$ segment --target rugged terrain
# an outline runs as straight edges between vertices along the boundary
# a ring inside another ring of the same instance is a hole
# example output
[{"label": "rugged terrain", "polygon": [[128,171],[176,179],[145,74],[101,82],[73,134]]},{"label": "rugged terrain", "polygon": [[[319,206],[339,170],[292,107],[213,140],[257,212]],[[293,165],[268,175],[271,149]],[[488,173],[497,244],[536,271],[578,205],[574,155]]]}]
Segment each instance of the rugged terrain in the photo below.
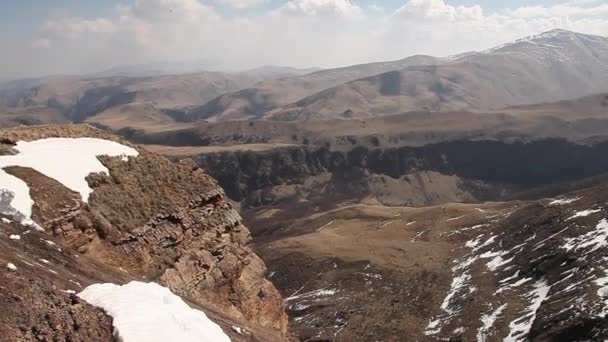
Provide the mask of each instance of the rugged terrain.
[{"label": "rugged terrain", "polygon": [[608,144],[608,40],[558,29],[485,51],[444,58],[416,56],[393,62],[375,63],[290,75],[271,72],[229,74],[207,73],[142,77],[121,76],[29,81],[0,90],[0,126],[88,122],[106,131],[83,125],[21,127],[0,131],[0,155],[15,153],[15,142],[56,136],[75,137],[89,136],[118,141],[138,148],[137,158],[100,157],[110,175],[92,174],[86,178],[93,191],[88,203],[56,181],[30,168],[9,167],[5,170],[25,181],[35,202],[32,217],[45,229],[41,232],[22,225],[10,213],[11,193],[3,192],[0,201],[0,303],[0,327],[12,340],[107,340],[112,332],[112,319],[102,311],[87,304],[72,293],[97,282],[154,281],[166,286],[217,321],[234,341],[285,341],[293,334],[301,341],[595,341],[608,339],[606,258],[608,251],[607,195],[608,165],[604,157]]},{"label": "rugged terrain", "polygon": [[[210,172],[237,203],[254,237],[254,248],[269,266],[270,277],[287,300],[292,330],[304,341],[470,341],[529,340],[546,341],[603,340],[607,331],[600,305],[603,299],[602,245],[597,258],[584,257],[590,245],[568,248],[559,247],[578,241],[605,241],[601,234],[605,202],[606,166],[602,161],[607,146],[603,124],[607,108],[604,94],[569,101],[514,107],[491,113],[416,113],[366,120],[311,121],[297,124],[259,121],[204,124],[196,130],[183,130],[178,134],[134,135],[144,140],[165,137],[175,145],[205,144],[209,146],[147,146],[177,161],[188,157]],[[576,316],[563,316],[566,302],[578,304]],[[581,269],[588,273],[586,277],[572,276]],[[581,187],[578,193],[563,194]]]},{"label": "rugged terrain", "polygon": [[[176,164],[141,148],[139,156],[124,161],[119,158],[99,157],[111,175],[91,174],[87,181],[94,190],[86,205],[77,194],[56,181],[30,168],[10,167],[5,170],[25,181],[34,200],[33,218],[44,230],[40,231],[20,225],[10,214],[11,193],[4,191],[0,208],[4,208],[0,232],[0,252],[3,311],[0,320],[4,331],[10,331],[13,340],[56,339],[89,340],[89,335],[105,341],[112,321],[100,311],[82,303],[66,290],[80,291],[84,286],[99,282],[126,282],[130,280],[154,281],[166,286],[176,293],[215,317],[236,340],[251,340],[266,341],[287,339],[287,317],[284,311],[282,297],[266,278],[266,267],[248,246],[251,238],[247,229],[214,180],[192,164]],[[27,141],[52,137],[91,137],[122,141],[109,134],[85,125],[30,127],[1,131],[2,153],[11,153],[11,144],[18,140]],[[63,316],[56,316],[44,307],[63,307],[67,310]],[[84,322],[96,317],[93,324],[82,330]],[[43,297],[26,295],[38,291],[49,294]],[[232,325],[245,329],[232,329]]]},{"label": "rugged terrain", "polygon": [[432,112],[420,111],[369,119],[331,120],[318,120],[289,122],[265,120],[183,123],[178,126],[168,125],[158,118],[158,124],[154,124],[155,111],[148,111],[149,115],[141,116],[137,125],[130,125],[127,118],[99,125],[111,129],[137,143],[176,146],[207,146],[206,151],[211,152],[214,146],[264,144],[269,148],[286,144],[295,145],[322,146],[336,150],[348,150],[360,145],[370,148],[385,147],[419,146],[453,140],[489,140],[530,141],[548,138],[562,138],[579,144],[600,140],[607,135],[608,121],[607,117],[608,99],[606,92],[576,99],[522,106],[515,106],[480,113],[464,111]]},{"label": "rugged terrain", "polygon": [[398,114],[409,111],[454,111],[467,110],[484,111],[515,105],[522,105],[576,98],[608,90],[605,85],[608,65],[608,42],[607,38],[560,30],[555,30],[525,38],[486,51],[469,53],[445,58],[435,58],[427,56],[414,56],[400,61],[351,66],[344,68],[324,70],[306,75],[262,82],[253,87],[222,95],[197,108],[190,110],[188,114],[191,119],[202,119],[211,121],[252,119],[297,120],[366,118]]},{"label": "rugged terrain", "polygon": [[[604,264],[606,251],[606,190],[604,185],[559,198],[529,202],[489,203],[474,205],[451,204],[421,208],[393,208],[359,205],[331,211],[284,223],[274,237],[258,241],[258,250],[270,266],[271,278],[285,293],[294,329],[306,340],[362,341],[435,341],[440,340],[463,341],[544,341],[605,340],[608,333],[608,325],[605,319],[606,274]],[[273,218],[270,210],[264,222]]]},{"label": "rugged terrain", "polygon": [[[187,156],[214,175],[239,207],[254,236],[254,249],[267,262],[270,278],[286,298],[292,331],[303,341],[498,341],[508,337],[510,341],[561,341],[605,339],[607,325],[604,320],[602,255],[604,250],[602,234],[606,197],[605,137],[600,128],[606,108],[604,95],[566,102],[510,108],[512,127],[502,114],[486,114],[486,120],[466,121],[458,132],[458,124],[433,126],[445,116],[431,114],[427,125],[420,117],[400,127],[394,122],[407,122],[406,116],[335,124],[308,136],[308,144],[279,145],[289,137],[278,123],[250,122],[237,126],[242,137],[271,136],[270,142],[224,146],[148,146],[177,161]],[[237,139],[223,123],[208,124],[209,139]],[[497,129],[476,137],[465,127],[480,126],[502,117],[496,124]],[[388,132],[374,141],[372,131],[386,127]],[[425,130],[444,131],[424,141]],[[309,130],[317,124],[313,120],[298,127]],[[400,130],[405,139],[388,140]],[[469,132],[470,138],[450,139]],[[340,139],[341,130],[354,133]],[[578,192],[562,195],[577,188]]]},{"label": "rugged terrain", "polygon": [[485,51],[442,58],[415,56],[396,61],[372,63],[306,73],[300,70],[278,71],[270,67],[235,73],[204,72],[176,75],[142,76],[114,76],[64,77],[8,82],[0,86],[0,122],[3,126],[84,121],[118,131],[123,130],[153,132],[200,128],[198,121],[268,120],[289,121],[363,119],[415,112],[470,112],[485,113],[510,107],[568,100],[606,92],[608,69],[608,42],[607,38],[560,30],[554,30]]},{"label": "rugged terrain", "polygon": [[412,56],[399,61],[381,62],[357,65],[334,69],[323,70],[304,75],[260,82],[253,87],[225,94],[189,111],[189,116],[193,119],[229,120],[240,119],[254,119],[262,117],[269,110],[298,101],[306,97],[341,84],[358,79],[414,65],[432,65],[438,63],[439,59],[429,56]]},{"label": "rugged terrain", "polygon": [[264,117],[280,120],[300,120],[383,116],[416,110],[442,111],[451,110],[480,110],[497,109],[505,106],[530,104],[574,98],[606,91],[608,68],[608,38],[579,34],[567,31],[556,30],[527,38],[484,52],[464,55],[436,65],[417,65],[384,73],[342,84],[302,99],[292,104],[267,112]]},{"label": "rugged terrain", "polygon": [[[181,74],[136,76],[117,74],[103,74],[78,77],[61,76],[38,79],[7,82],[0,85],[0,108],[4,107],[8,113],[19,112],[21,116],[10,118],[1,117],[4,126],[23,124],[57,124],[57,117],[63,118],[63,122],[81,122],[103,112],[102,123],[109,117],[115,117],[135,123],[139,122],[139,115],[148,115],[150,108],[157,112],[178,122],[184,118],[185,110],[189,107],[201,105],[222,94],[251,86],[260,81],[299,74],[303,71],[296,69],[266,67],[247,71],[231,73],[223,72],[201,72]],[[130,110],[136,114],[132,117],[120,110],[126,105],[131,105]],[[40,112],[55,113],[50,117],[39,116]]]},{"label": "rugged terrain", "polygon": [[[607,173],[608,167],[602,161],[608,130],[606,95],[597,95],[572,101],[509,108],[500,113],[413,113],[376,119],[323,122],[313,121],[299,124],[258,121],[205,124],[197,128],[150,134],[134,133],[128,136],[135,141],[171,144],[178,146],[148,145],[151,149],[176,160],[189,156],[216,177],[231,198],[247,206],[305,200],[315,202],[339,202],[344,198],[355,200],[371,199],[385,205],[414,206],[453,202],[464,202],[507,199],[522,191],[554,184],[574,181]],[[205,146],[182,146],[178,145],[209,145]]]}]

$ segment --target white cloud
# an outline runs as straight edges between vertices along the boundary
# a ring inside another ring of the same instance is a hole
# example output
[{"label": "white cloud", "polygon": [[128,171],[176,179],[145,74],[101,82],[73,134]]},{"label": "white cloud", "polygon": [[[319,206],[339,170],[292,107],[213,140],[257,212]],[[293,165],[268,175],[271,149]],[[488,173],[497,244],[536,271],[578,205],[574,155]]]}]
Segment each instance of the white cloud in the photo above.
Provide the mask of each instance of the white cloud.
[{"label": "white cloud", "polygon": [[32,43],[32,47],[37,48],[50,48],[51,44],[50,39],[46,38],[35,38]]},{"label": "white cloud", "polygon": [[213,2],[220,5],[238,10],[242,10],[254,8],[268,2],[268,0],[213,0]]},{"label": "white cloud", "polygon": [[385,13],[385,8],[382,6],[376,3],[373,3],[368,6],[368,7],[371,12],[373,12],[383,14]]},{"label": "white cloud", "polygon": [[329,16],[348,17],[352,18],[361,16],[363,14],[362,9],[348,0],[290,0],[283,6],[279,10],[280,13],[290,15],[321,16]]},{"label": "white cloud", "polygon": [[51,38],[60,36],[67,37],[71,39],[76,39],[88,34],[104,34],[116,32],[116,27],[114,23],[106,18],[86,19],[75,17],[64,17],[62,18],[50,19],[43,25],[42,32],[42,36],[47,36]]},{"label": "white cloud", "polygon": [[[250,6],[262,0],[136,0],[130,5],[123,5],[111,16],[91,19],[74,17],[54,18],[41,26],[40,33],[26,44],[15,44],[0,66],[0,76],[11,71],[41,73],[79,72],[103,69],[113,64],[128,64],[161,61],[206,60],[217,61],[213,66],[235,69],[272,64],[283,65],[327,67],[381,60],[399,59],[414,54],[445,55],[467,51],[484,49],[528,35],[556,28],[563,28],[590,34],[608,35],[608,4],[603,0],[573,0],[545,6],[529,6],[487,13],[479,5],[455,6],[444,0],[409,0],[397,9],[380,11],[368,7],[364,8],[349,0],[290,0],[262,13],[258,11],[220,11],[214,6]],[[32,46],[47,48],[32,53]]]},{"label": "white cloud", "polygon": [[604,18],[608,17],[608,3],[602,2],[603,3],[592,1],[594,2],[574,2],[559,4],[550,7],[536,6],[527,6],[508,11],[508,15],[518,18],[532,19],[537,18],[560,17],[572,17],[579,18],[583,17],[592,18]]},{"label": "white cloud", "polygon": [[119,24],[125,39],[132,38],[143,47],[152,49],[156,53],[162,53],[162,50],[178,49],[183,48],[183,43],[189,41],[196,45],[196,39],[201,36],[211,34],[210,28],[220,21],[219,15],[211,8],[196,0],[136,0],[132,6],[124,6],[120,8],[120,19]]},{"label": "white cloud", "polygon": [[142,20],[158,23],[168,23],[185,22],[187,23],[198,22],[207,18],[216,16],[214,10],[197,0],[136,0],[132,6],[122,6],[120,9],[124,17],[130,17]]},{"label": "white cloud", "polygon": [[466,21],[479,20],[483,19],[483,11],[480,5],[468,6],[452,6],[448,4],[443,0],[411,0],[407,2],[395,12],[395,15],[406,19],[423,21],[434,20],[446,20],[451,22],[456,21]]}]

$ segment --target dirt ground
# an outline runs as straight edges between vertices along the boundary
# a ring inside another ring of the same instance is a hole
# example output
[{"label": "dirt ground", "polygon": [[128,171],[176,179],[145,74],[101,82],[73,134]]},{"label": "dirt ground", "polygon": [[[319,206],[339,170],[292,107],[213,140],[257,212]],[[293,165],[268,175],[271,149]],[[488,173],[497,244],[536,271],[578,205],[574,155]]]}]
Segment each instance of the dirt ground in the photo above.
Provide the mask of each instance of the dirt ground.
[{"label": "dirt ground", "polygon": [[[442,301],[452,279],[451,267],[454,260],[462,256],[463,238],[458,231],[486,223],[495,215],[500,216],[511,210],[517,203],[486,203],[477,205],[451,204],[422,208],[406,208],[369,205],[355,205],[319,213],[285,223],[283,228],[258,240],[254,248],[268,265],[271,278],[287,299],[292,329],[305,341],[433,341],[424,332],[424,327]],[[270,210],[259,213],[266,220],[276,212]],[[249,225],[256,227],[253,220]]]}]

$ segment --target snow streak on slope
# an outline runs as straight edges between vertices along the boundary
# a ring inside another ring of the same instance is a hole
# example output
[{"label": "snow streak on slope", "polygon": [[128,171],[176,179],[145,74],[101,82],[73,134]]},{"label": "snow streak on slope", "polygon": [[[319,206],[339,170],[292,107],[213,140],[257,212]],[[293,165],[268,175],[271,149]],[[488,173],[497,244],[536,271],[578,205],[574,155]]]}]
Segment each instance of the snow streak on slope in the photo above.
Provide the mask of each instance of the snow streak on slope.
[{"label": "snow streak on slope", "polygon": [[601,318],[605,318],[608,314],[608,270],[604,268],[603,272],[605,276],[601,278],[594,280],[594,283],[599,286],[597,293],[598,297],[602,299],[603,302],[601,306],[602,306],[600,314],[598,316]]},{"label": "snow streak on slope", "polygon": [[486,342],[489,334],[493,327],[495,322],[502,313],[507,306],[507,304],[503,304],[495,310],[488,314],[484,314],[481,318],[482,323],[482,327],[479,328],[477,335],[477,342]]},{"label": "snow streak on slope", "polygon": [[593,214],[601,212],[601,210],[599,209],[586,209],[588,210],[584,210],[576,212],[575,214],[565,220],[570,220],[581,217],[586,217]]},{"label": "snow streak on slope", "polygon": [[597,225],[595,230],[593,230],[583,235],[573,238],[565,239],[566,243],[562,247],[568,251],[572,250],[576,251],[588,248],[591,249],[586,253],[591,253],[603,247],[608,246],[608,222],[606,219],[602,219]]},{"label": "snow streak on slope", "polygon": [[577,201],[581,199],[581,197],[576,197],[574,198],[569,198],[557,199],[553,200],[548,204],[551,205],[565,205],[570,204]]},{"label": "snow streak on slope", "polygon": [[175,295],[168,289],[155,283],[144,283],[134,281],[122,286],[110,283],[91,285],[77,295],[93,305],[104,309],[113,319],[115,334],[120,342],[162,342],[169,341],[192,342],[230,342],[229,338],[217,324],[208,319],[204,312],[189,307],[181,298]]},{"label": "snow streak on slope", "polygon": [[515,210],[506,209],[499,215],[484,215],[489,220],[485,226],[462,227],[440,235],[457,244],[451,270],[451,282],[445,281],[444,299],[429,318],[424,334],[434,341],[458,340],[484,342],[492,341],[521,342],[533,340],[554,341],[608,341],[608,327],[605,323],[608,316],[608,221],[605,216],[608,208],[608,185],[579,192],[577,197],[572,195],[549,200],[545,199],[532,202]]},{"label": "snow streak on slope", "polygon": [[524,315],[516,319],[509,324],[510,332],[508,336],[503,340],[507,342],[527,341],[528,335],[536,317],[536,314],[543,301],[547,298],[550,288],[545,280],[541,280],[534,284],[534,290],[528,294],[530,304]]},{"label": "snow streak on slope", "polygon": [[[122,156],[124,161],[129,156],[137,156],[138,152],[133,148],[108,140],[89,138],[49,138],[28,142],[20,140],[14,148],[20,153],[14,155],[0,155],[0,194],[3,198],[3,203],[9,201],[11,209],[0,206],[0,211],[8,215],[17,216],[23,224],[34,224],[31,218],[31,209],[34,202],[29,195],[29,188],[24,181],[5,172],[3,168],[11,166],[19,166],[32,168],[47,176],[56,180],[68,188],[79,193],[86,203],[92,190],[85,179],[89,174],[102,172],[108,174],[108,170],[96,157],[101,155],[114,156]],[[8,195],[11,199],[6,198]]]}]

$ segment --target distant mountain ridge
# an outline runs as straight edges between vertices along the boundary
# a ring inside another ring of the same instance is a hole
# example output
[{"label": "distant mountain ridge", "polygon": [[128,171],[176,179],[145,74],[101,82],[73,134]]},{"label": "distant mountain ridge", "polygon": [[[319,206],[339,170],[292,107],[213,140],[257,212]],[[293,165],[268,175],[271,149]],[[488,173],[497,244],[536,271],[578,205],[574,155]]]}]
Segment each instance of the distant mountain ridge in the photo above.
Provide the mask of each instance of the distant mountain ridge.
[{"label": "distant mountain ridge", "polygon": [[317,69],[302,69],[268,66],[239,72],[221,72],[205,71],[181,74],[165,74],[159,71],[152,77],[145,68],[141,73],[136,69],[126,68],[123,73],[120,68],[103,73],[79,77],[73,76],[58,76],[5,82],[0,84],[0,107],[18,108],[22,112],[29,108],[46,107],[50,110],[62,112],[68,121],[80,122],[89,117],[95,115],[113,107],[117,107],[133,103],[144,103],[152,105],[159,110],[180,110],[188,107],[200,105],[222,94],[252,86],[258,82],[275,78],[303,74]]},{"label": "distant mountain ridge", "polygon": [[322,70],[267,66],[236,73],[202,72],[187,74],[138,77],[55,77],[0,83],[0,117],[3,126],[53,122],[125,123],[127,127],[137,127],[139,118],[146,117],[146,126],[178,125],[188,121],[278,120],[291,121],[380,117],[414,111],[490,111],[506,107],[560,101],[608,92],[608,38],[563,30],[553,30],[479,52],[469,52],[443,58],[420,55],[393,61],[372,63]]},{"label": "distant mountain ridge", "polygon": [[561,30],[555,30],[526,38],[484,52],[464,54],[435,65],[413,66],[349,82],[310,96],[291,104],[265,113],[264,118],[280,120],[300,120],[383,116],[417,110],[442,111],[449,110],[489,110],[508,106],[557,101],[608,91],[608,38],[582,34]]},{"label": "distant mountain ridge", "polygon": [[434,65],[439,63],[440,59],[429,56],[419,55],[405,58],[397,61],[383,62],[356,65],[339,68],[322,70],[305,75],[258,82],[254,87],[222,95],[197,108],[190,111],[190,117],[194,119],[228,120],[235,119],[252,119],[259,118],[272,109],[294,102],[343,83],[370,76],[415,65]]}]

